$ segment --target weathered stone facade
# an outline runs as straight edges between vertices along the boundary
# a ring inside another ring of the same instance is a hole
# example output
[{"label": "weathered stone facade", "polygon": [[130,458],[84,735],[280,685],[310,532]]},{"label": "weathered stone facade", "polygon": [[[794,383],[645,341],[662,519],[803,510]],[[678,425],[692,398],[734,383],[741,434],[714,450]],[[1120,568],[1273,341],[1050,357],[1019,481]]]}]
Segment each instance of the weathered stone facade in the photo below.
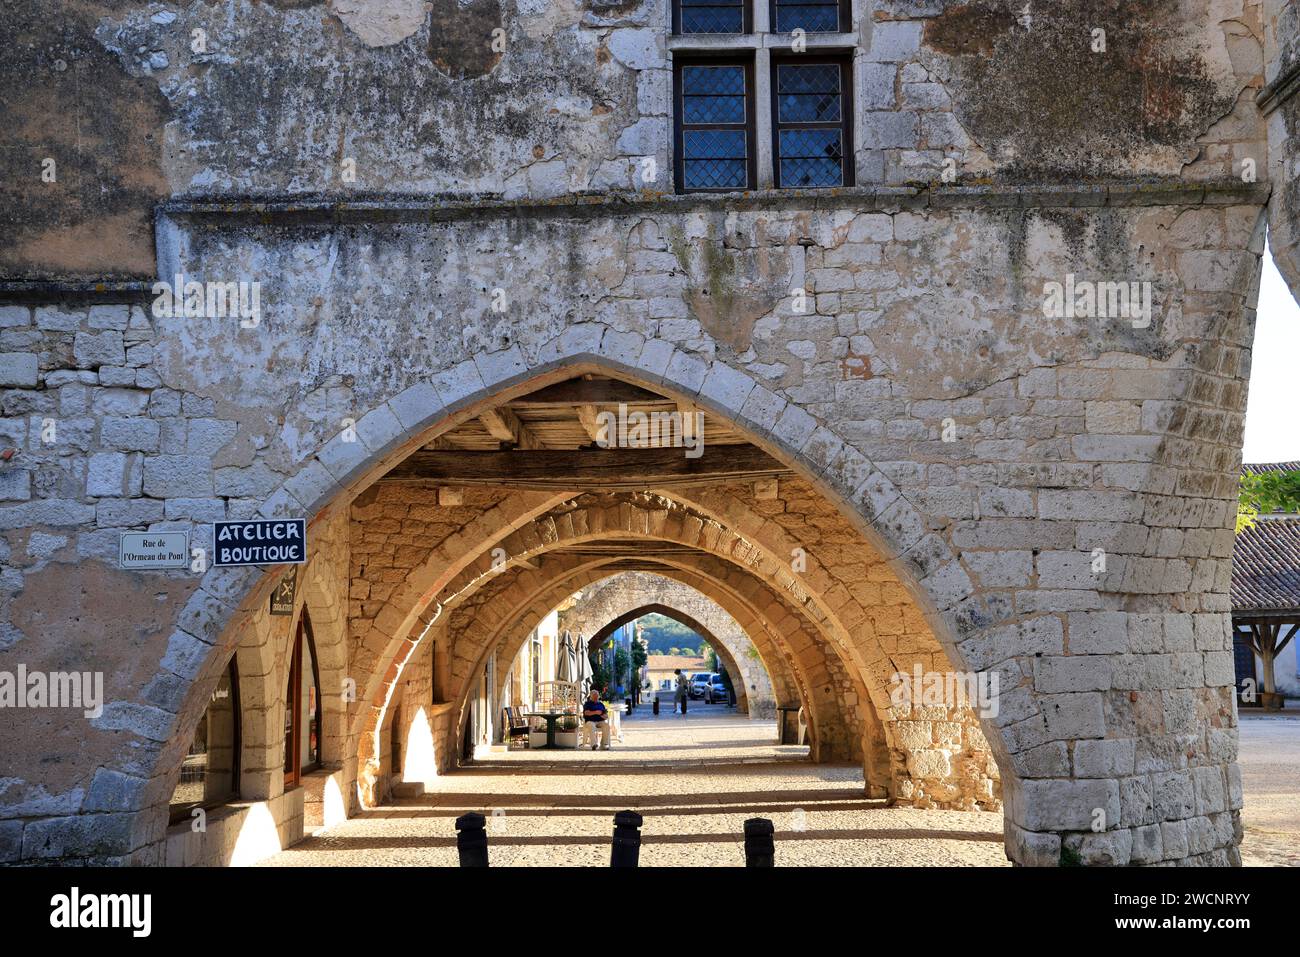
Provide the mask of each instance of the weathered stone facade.
[{"label": "weathered stone facade", "polygon": [[[1018,863],[1236,863],[1241,799],[1227,596],[1235,492],[1269,176],[1289,185],[1289,105],[1271,114],[1269,145],[1255,95],[1264,84],[1264,33],[1290,21],[1242,0],[1188,0],[1021,11],[1022,3],[857,2],[851,34],[809,40],[853,50],[856,186],[828,191],[771,191],[770,129],[758,137],[758,192],[672,196],[672,58],[702,41],[669,35],[664,4],[411,5],[403,2],[108,4],[69,0],[61,23],[21,11],[0,27],[49,40],[22,44],[3,67],[0,115],[22,141],[0,161],[38,171],[49,153],[63,171],[44,202],[0,196],[14,240],[0,256],[7,283],[0,311],[0,669],[99,669],[108,677],[104,713],[5,710],[0,776],[0,859],[151,863],[231,860],[167,834],[167,800],[213,686],[235,654],[245,717],[240,799],[267,803],[281,843],[305,826],[281,779],[286,652],[294,619],[266,615],[275,569],[127,572],[116,566],[121,531],[178,529],[207,544],[216,518],[307,516],[311,555],[297,599],[310,615],[321,665],[323,777],[303,806],[378,802],[392,786],[391,721],[423,713],[438,772],[455,765],[466,699],[490,655],[506,657],[562,598],[611,574],[576,547],[611,537],[673,544],[662,574],[709,595],[776,662],[809,713],[815,759],[863,761],[870,793],[923,806],[1005,806],[1008,854]],[[522,491],[378,483],[408,455],[509,401],[581,374],[612,376],[705,411],[793,469],[774,494],[745,483],[640,492]],[[157,314],[148,282],[173,278],[261,283],[260,320]],[[916,667],[999,676],[998,714],[892,702],[889,679]],[[1046,313],[1047,287],[1065,281],[1150,283],[1150,323]],[[753,54],[759,77],[780,37],[760,31],[725,43]],[[99,152],[87,154],[63,116],[95,114]],[[1272,226],[1283,236],[1291,204],[1274,196]],[[1097,26],[1109,29],[1109,55],[1088,52]]]}]

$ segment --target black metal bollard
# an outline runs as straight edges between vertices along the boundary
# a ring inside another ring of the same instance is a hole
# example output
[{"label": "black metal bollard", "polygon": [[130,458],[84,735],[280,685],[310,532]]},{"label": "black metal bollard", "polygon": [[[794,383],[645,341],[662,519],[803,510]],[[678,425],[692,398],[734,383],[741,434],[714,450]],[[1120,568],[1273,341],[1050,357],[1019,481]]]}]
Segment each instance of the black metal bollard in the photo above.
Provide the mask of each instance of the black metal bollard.
[{"label": "black metal bollard", "polygon": [[473,811],[457,818],[455,824],[460,867],[488,867],[488,845],[484,816]]},{"label": "black metal bollard", "polygon": [[754,818],[744,821],[744,838],[746,862],[746,867],[774,867],[774,827],[771,820],[762,818]]},{"label": "black metal bollard", "polygon": [[615,825],[611,853],[611,867],[638,867],[641,836],[639,829],[643,822],[642,815],[630,810],[617,812],[614,818]]},{"label": "black metal bollard", "polygon": [[626,713],[630,715],[633,713],[634,707],[634,700],[632,696],[629,696],[625,698]]},{"label": "black metal bollard", "polygon": [[660,714],[660,702],[657,696],[653,699],[652,710],[652,714],[656,716]]}]

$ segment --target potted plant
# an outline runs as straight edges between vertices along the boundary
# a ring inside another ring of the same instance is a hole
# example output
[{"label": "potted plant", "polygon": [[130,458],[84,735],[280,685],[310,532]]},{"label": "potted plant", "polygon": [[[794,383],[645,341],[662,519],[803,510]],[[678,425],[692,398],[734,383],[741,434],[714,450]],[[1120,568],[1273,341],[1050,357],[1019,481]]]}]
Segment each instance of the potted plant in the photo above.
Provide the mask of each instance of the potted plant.
[{"label": "potted plant", "polygon": [[579,735],[578,731],[579,725],[578,716],[566,716],[559,719],[555,736],[555,742],[558,747],[577,748]]},{"label": "potted plant", "polygon": [[530,749],[543,747],[547,746],[547,731],[545,719],[535,717],[530,719],[528,739],[528,746]]}]

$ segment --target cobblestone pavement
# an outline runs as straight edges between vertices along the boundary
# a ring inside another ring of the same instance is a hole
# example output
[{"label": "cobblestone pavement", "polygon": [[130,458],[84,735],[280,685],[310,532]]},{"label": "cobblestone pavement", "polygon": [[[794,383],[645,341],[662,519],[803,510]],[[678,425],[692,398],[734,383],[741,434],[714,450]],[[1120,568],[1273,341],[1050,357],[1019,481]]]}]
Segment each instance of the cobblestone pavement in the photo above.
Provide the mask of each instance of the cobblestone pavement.
[{"label": "cobblestone pavement", "polygon": [[[806,748],[775,746],[774,722],[749,721],[717,708],[693,704],[687,716],[639,714],[625,721],[625,740],[606,753],[586,750],[492,752],[468,768],[438,779],[435,792],[362,814],[264,862],[270,866],[457,865],[453,819],[471,809],[489,815],[490,855],[494,866],[607,865],[614,812],[629,807],[644,815],[641,865],[743,865],[743,820],[755,816],[771,817],[777,828],[777,864],[795,866],[880,865],[1004,865],[1001,814],[894,809],[863,797],[860,767],[805,763]],[[1243,862],[1255,866],[1300,865],[1300,719],[1242,716],[1241,759],[1245,792]]]},{"label": "cobblestone pavement", "polygon": [[471,809],[489,815],[490,857],[493,866],[608,866],[614,812],[629,807],[644,815],[641,866],[672,865],[743,866],[743,820],[756,816],[769,817],[777,827],[777,865],[1005,865],[1001,814],[890,809],[864,797],[860,767],[806,763],[806,748],[774,746],[775,724],[738,718],[721,708],[693,704],[687,716],[639,714],[625,722],[625,741],[607,752],[565,751],[491,753],[471,767],[440,778],[435,792],[367,813],[307,840],[264,863],[275,866],[384,865],[457,865],[453,819]]},{"label": "cobblestone pavement", "polygon": [[1300,717],[1263,717],[1243,713],[1240,722],[1240,762],[1242,769],[1244,794],[1242,855],[1244,864],[1260,866],[1281,865],[1300,866]]}]

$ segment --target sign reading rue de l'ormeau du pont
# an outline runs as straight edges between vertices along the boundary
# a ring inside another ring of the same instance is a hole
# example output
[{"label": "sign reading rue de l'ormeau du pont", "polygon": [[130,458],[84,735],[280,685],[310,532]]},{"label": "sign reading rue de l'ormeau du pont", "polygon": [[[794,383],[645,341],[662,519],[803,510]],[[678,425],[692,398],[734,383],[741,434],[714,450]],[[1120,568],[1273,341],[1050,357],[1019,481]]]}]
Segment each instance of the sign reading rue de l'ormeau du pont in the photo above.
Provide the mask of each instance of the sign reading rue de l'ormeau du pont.
[{"label": "sign reading rue de l'ormeau du pont", "polygon": [[306,562],[306,519],[284,520],[218,521],[214,523],[214,567],[287,564],[302,564]]}]

